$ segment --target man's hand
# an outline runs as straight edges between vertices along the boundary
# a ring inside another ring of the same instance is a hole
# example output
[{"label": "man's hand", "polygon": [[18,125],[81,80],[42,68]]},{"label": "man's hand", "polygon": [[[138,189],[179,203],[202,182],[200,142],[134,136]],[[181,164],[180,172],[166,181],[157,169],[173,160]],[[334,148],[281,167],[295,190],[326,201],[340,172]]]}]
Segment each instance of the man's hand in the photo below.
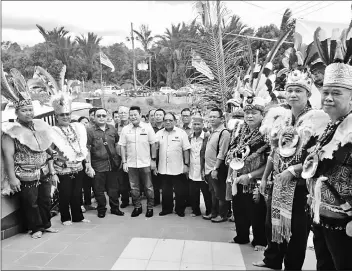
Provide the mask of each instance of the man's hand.
[{"label": "man's hand", "polygon": [[123,163],[123,169],[127,174],[128,172],[128,167],[127,163]]},{"label": "man's hand", "polygon": [[156,167],[153,171],[152,169],[153,174],[156,176],[158,175],[158,171]]},{"label": "man's hand", "polygon": [[186,165],[184,165],[183,168],[183,172],[188,180],[189,177],[189,167]]},{"label": "man's hand", "polygon": [[60,183],[58,176],[55,174],[53,175],[52,175],[50,180],[51,180],[53,186],[57,187],[58,185],[58,183]]},{"label": "man's hand", "polygon": [[248,178],[248,174],[244,174],[240,176],[237,178],[237,183],[241,184],[245,186],[249,185],[250,181],[249,176]]},{"label": "man's hand", "polygon": [[218,178],[218,170],[214,170],[212,171],[211,172],[211,176],[212,178],[217,180]]},{"label": "man's hand", "polygon": [[151,161],[151,170],[155,170],[156,168],[156,161],[152,160]]},{"label": "man's hand", "polygon": [[93,178],[95,174],[95,172],[93,168],[92,169],[91,165],[86,164],[86,173],[88,177]]},{"label": "man's hand", "polygon": [[294,175],[289,171],[287,169],[285,170],[281,173],[277,175],[276,176],[276,180],[282,182],[282,186],[287,186],[289,181],[290,182],[293,179]]},{"label": "man's hand", "polygon": [[19,179],[17,178],[13,178],[15,179],[9,180],[9,182],[10,186],[13,191],[16,192],[20,192],[21,190],[21,183]]},{"label": "man's hand", "polygon": [[260,184],[259,189],[260,194],[264,195],[266,186],[267,185],[267,181],[266,179],[262,179]]}]

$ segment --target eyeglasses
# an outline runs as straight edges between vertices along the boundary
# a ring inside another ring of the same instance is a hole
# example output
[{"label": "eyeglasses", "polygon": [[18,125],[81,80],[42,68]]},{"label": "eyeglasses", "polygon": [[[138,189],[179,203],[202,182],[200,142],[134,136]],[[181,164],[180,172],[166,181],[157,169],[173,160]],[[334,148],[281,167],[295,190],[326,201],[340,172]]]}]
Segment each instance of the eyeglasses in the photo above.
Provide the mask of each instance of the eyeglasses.
[{"label": "eyeglasses", "polygon": [[175,120],[171,119],[166,119],[163,121],[168,122],[173,122]]},{"label": "eyeglasses", "polygon": [[104,118],[108,116],[105,114],[99,114],[95,116],[98,118]]},{"label": "eyeglasses", "polygon": [[59,116],[62,117],[67,117],[71,115],[71,113],[60,113]]},{"label": "eyeglasses", "polygon": [[191,115],[180,115],[183,117],[191,117]]}]

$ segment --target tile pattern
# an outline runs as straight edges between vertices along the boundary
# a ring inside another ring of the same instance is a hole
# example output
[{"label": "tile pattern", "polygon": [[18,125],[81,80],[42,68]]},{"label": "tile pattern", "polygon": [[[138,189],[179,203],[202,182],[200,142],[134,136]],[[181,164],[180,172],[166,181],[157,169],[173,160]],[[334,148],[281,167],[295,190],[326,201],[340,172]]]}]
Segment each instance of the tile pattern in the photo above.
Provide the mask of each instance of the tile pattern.
[{"label": "tile pattern", "polygon": [[[91,220],[90,224],[80,223],[75,223],[71,226],[66,227],[61,224],[59,216],[54,217],[52,221],[53,227],[58,228],[60,233],[44,233],[42,238],[34,240],[27,234],[18,234],[10,238],[1,241],[1,270],[58,270],[63,269],[98,270],[108,270],[115,266],[119,258],[123,265],[127,263],[136,264],[135,268],[151,270],[163,269],[176,270],[196,269],[205,270],[213,268],[217,270],[255,269],[251,262],[262,260],[262,252],[254,252],[250,246],[236,246],[227,242],[235,236],[234,224],[227,222],[218,224],[203,220],[201,217],[190,217],[191,209],[187,208],[185,217],[181,218],[174,214],[159,218],[158,214],[161,210],[160,205],[154,209],[154,218],[145,218],[145,200],[143,200],[144,213],[138,217],[131,219],[132,206],[124,209],[125,217],[112,216],[108,211],[106,217],[102,219],[98,218],[95,211],[89,211],[84,214],[86,218]],[[315,258],[314,251],[307,250],[307,255],[304,269],[310,270],[315,269]],[[136,253],[132,253],[127,247],[135,242],[133,238],[139,238],[145,242],[145,246]]]}]

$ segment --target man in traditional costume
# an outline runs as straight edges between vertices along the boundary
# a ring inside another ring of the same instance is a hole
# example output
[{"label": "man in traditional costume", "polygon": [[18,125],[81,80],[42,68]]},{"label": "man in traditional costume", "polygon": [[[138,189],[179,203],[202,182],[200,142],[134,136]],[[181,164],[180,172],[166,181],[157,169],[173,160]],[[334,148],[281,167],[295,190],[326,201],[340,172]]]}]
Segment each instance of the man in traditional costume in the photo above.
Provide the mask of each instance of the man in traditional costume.
[{"label": "man in traditional costume", "polygon": [[11,73],[12,77],[9,83],[1,68],[1,81],[2,95],[13,103],[17,117],[16,122],[10,122],[3,126],[2,148],[6,172],[10,186],[13,192],[20,192],[21,206],[27,228],[31,231],[32,239],[40,238],[44,232],[49,232],[54,233],[58,231],[51,227],[51,216],[50,212],[51,202],[51,192],[52,182],[56,183],[58,179],[53,167],[52,160],[50,160],[48,153],[52,154],[50,147],[54,140],[52,128],[42,120],[34,119],[33,105],[29,95],[27,83],[22,75],[15,69],[11,69]]},{"label": "man in traditional costume", "polygon": [[66,226],[70,225],[74,222],[91,222],[85,218],[82,213],[81,204],[82,190],[84,174],[83,167],[83,163],[85,163],[86,172],[89,177],[94,177],[94,172],[87,157],[88,153],[87,144],[87,133],[85,128],[82,124],[77,122],[71,123],[71,105],[72,101],[68,94],[62,92],[53,96],[51,100],[57,122],[53,129],[55,132],[55,141],[53,147],[54,150],[58,151],[58,155],[54,162],[54,167],[59,177],[60,182],[58,186],[61,221]]},{"label": "man in traditional costume", "polygon": [[286,270],[301,270],[304,262],[308,235],[310,226],[309,217],[306,211],[307,195],[308,193],[305,180],[300,177],[302,170],[302,156],[306,153],[306,149],[323,130],[328,121],[328,115],[319,110],[313,110],[308,102],[313,81],[305,71],[294,70],[289,73],[286,86],[286,98],[291,110],[281,107],[271,108],[267,114],[260,129],[270,140],[271,151],[261,183],[261,193],[263,193],[270,173],[273,180],[273,187],[267,202],[267,216],[266,231],[268,242],[268,246],[264,253],[264,260],[253,264],[260,267],[266,267],[274,269],[281,269],[283,260]]},{"label": "man in traditional costume", "polygon": [[250,226],[252,226],[254,238],[252,244],[256,251],[265,249],[267,242],[265,234],[265,223],[266,207],[264,197],[255,191],[257,188],[257,179],[261,178],[264,171],[266,162],[270,148],[269,144],[265,142],[264,137],[259,130],[261,124],[264,116],[264,108],[265,104],[264,100],[258,97],[251,99],[247,99],[244,108],[244,123],[240,123],[237,128],[233,130],[231,138],[230,148],[226,158],[226,163],[229,167],[227,182],[232,184],[232,186],[227,186],[227,194],[234,195],[227,200],[232,200],[233,210],[237,236],[233,239],[232,243],[245,244],[249,243]]},{"label": "man in traditional costume", "polygon": [[[351,57],[351,40],[348,31],[344,30],[337,43],[336,52],[332,50],[332,54],[327,58],[334,61],[326,67],[323,84],[321,101],[323,110],[329,115],[330,121],[322,135],[318,138],[316,146],[310,149],[310,153],[304,162],[302,177],[306,178],[309,185],[311,201],[311,210],[314,215],[313,223],[314,245],[317,261],[317,270],[352,270],[352,255],[351,251],[352,243],[352,113],[352,76]],[[332,49],[334,40],[329,42]]]}]

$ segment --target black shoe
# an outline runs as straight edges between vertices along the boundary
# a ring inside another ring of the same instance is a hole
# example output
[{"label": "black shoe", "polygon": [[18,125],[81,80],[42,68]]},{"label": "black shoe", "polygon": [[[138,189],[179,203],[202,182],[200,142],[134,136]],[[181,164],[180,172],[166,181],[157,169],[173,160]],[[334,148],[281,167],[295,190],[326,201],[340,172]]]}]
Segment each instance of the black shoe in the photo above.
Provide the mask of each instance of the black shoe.
[{"label": "black shoe", "polygon": [[164,216],[170,214],[172,214],[172,212],[161,211],[159,214],[159,216]]},{"label": "black shoe", "polygon": [[119,216],[124,216],[124,212],[120,211],[122,210],[116,209],[118,210],[111,210],[111,214],[113,214]]},{"label": "black shoe", "polygon": [[152,217],[153,215],[153,209],[147,209],[146,215],[144,216],[148,217]]},{"label": "black shoe", "polygon": [[246,240],[238,238],[238,236],[237,236],[233,238],[234,243],[241,244],[247,244],[251,241],[248,239]]},{"label": "black shoe", "polygon": [[130,205],[129,204],[129,203],[122,203],[120,206],[120,208],[125,208]]},{"label": "black shoe", "polygon": [[142,207],[138,208],[134,208],[133,213],[132,211],[131,217],[135,217],[139,216],[142,212]]},{"label": "black shoe", "polygon": [[104,218],[105,216],[105,212],[101,212],[99,213],[98,211],[98,217],[100,218]]},{"label": "black shoe", "polygon": [[176,214],[180,217],[185,217],[185,213],[183,212],[176,212]]}]

